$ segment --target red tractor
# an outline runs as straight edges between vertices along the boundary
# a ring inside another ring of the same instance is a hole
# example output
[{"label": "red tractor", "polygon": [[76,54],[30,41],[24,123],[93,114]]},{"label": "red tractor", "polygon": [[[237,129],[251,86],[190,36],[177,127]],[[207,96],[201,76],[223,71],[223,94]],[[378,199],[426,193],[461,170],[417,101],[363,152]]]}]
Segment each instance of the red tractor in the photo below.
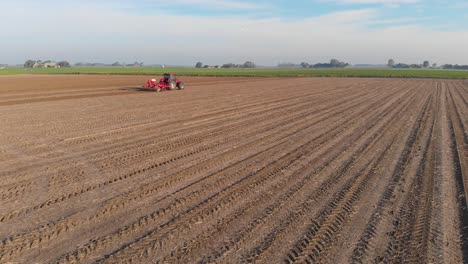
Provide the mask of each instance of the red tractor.
[{"label": "red tractor", "polygon": [[185,88],[184,84],[181,80],[177,79],[175,74],[171,73],[165,73],[161,79],[157,83],[156,79],[151,79],[147,81],[146,85],[142,86],[145,88],[149,89],[153,89],[158,92],[162,90],[173,90],[177,89],[181,90]]}]

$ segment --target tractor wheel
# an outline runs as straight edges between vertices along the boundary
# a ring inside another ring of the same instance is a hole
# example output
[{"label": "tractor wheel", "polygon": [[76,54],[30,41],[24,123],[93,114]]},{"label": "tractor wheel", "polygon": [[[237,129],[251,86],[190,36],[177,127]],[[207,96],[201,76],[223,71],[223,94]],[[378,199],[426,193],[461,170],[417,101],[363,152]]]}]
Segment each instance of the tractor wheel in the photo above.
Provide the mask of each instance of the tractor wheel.
[{"label": "tractor wheel", "polygon": [[175,90],[176,88],[176,83],[172,81],[170,82],[169,83],[169,89],[171,90]]},{"label": "tractor wheel", "polygon": [[183,82],[179,82],[178,84],[178,88],[179,90],[183,90],[185,87]]}]

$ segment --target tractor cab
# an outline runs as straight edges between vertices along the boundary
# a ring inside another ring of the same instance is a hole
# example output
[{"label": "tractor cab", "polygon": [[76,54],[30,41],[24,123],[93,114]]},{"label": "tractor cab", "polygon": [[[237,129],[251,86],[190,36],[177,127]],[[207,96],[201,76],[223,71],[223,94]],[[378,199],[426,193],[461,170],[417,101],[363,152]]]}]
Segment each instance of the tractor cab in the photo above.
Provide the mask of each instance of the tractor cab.
[{"label": "tractor cab", "polygon": [[168,83],[170,81],[176,81],[176,77],[175,74],[169,73],[164,73],[163,78],[164,82]]}]

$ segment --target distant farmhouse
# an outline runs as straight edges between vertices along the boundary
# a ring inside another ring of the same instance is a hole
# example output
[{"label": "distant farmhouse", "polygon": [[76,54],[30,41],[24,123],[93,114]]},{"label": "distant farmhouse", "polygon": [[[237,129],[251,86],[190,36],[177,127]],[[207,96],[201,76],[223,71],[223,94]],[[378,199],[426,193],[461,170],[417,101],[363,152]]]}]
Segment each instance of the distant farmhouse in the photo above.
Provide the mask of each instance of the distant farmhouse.
[{"label": "distant farmhouse", "polygon": [[32,68],[60,68],[60,67],[56,62],[50,61],[40,62],[42,61],[36,61],[32,66]]},{"label": "distant farmhouse", "polygon": [[70,64],[66,61],[57,62],[48,60],[46,61],[36,60],[38,61],[31,60],[25,61],[24,68],[59,68],[70,67]]}]

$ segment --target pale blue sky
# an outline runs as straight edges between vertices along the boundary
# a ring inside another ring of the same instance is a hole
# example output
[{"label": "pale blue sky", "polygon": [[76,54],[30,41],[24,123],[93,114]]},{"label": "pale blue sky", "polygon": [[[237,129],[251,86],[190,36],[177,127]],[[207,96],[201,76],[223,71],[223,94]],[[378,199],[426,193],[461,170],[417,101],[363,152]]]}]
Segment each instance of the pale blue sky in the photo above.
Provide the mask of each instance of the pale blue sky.
[{"label": "pale blue sky", "polygon": [[353,63],[385,63],[389,58],[408,63],[421,63],[423,59],[441,64],[446,63],[468,64],[468,0],[299,0],[295,1],[273,0],[269,1],[227,0],[175,0],[171,1],[155,0],[84,0],[80,1],[62,0],[0,0],[0,63],[21,63],[27,59],[66,59],[74,62],[85,61],[89,62],[142,61],[149,65],[153,63],[191,65],[198,61],[210,64],[219,64],[229,62],[240,63],[248,59],[264,65],[275,65],[280,62],[320,62],[335,58]]}]

